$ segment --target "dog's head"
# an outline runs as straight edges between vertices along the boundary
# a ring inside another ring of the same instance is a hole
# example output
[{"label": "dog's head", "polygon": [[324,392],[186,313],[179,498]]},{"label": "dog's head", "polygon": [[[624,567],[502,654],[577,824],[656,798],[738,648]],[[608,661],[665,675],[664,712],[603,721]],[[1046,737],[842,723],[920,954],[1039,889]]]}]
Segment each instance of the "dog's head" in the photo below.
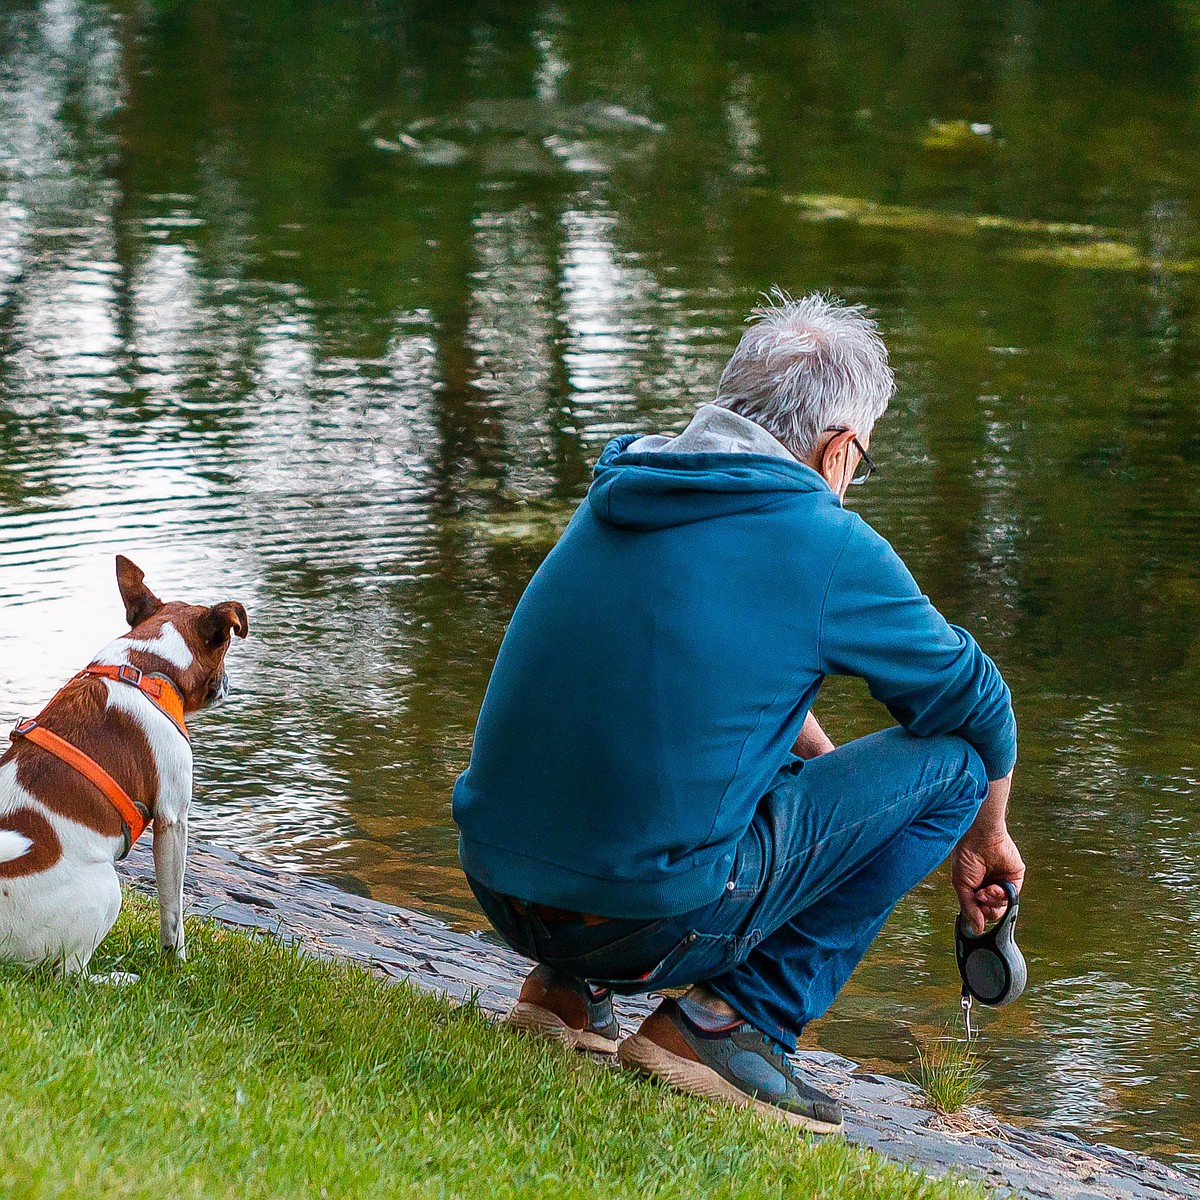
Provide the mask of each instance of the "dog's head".
[{"label": "dog's head", "polygon": [[144,582],[144,573],[129,559],[119,554],[116,559],[117,580],[131,632],[114,644],[126,648],[126,661],[142,670],[166,675],[182,693],[185,712],[193,712],[223,698],[230,690],[224,662],[233,635],[246,638],[249,628],[246,608],[238,601],[225,601],[210,607],[159,600]]}]

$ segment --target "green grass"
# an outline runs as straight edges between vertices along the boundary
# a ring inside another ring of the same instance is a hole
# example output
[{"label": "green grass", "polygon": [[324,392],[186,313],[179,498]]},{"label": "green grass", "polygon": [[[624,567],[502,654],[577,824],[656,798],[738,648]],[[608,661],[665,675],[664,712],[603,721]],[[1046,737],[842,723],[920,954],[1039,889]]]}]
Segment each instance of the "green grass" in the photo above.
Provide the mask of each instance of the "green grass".
[{"label": "green grass", "polygon": [[931,1106],[942,1115],[956,1115],[978,1100],[983,1089],[983,1069],[978,1057],[966,1042],[952,1035],[947,1034],[941,1038],[918,1047],[918,1072],[914,1078]]},{"label": "green grass", "polygon": [[189,921],[189,962],[176,966],[159,962],[154,905],[130,894],[122,918],[94,961],[92,969],[140,971],[141,983],[123,989],[0,966],[0,1194],[10,1200],[32,1197],[349,1197],[637,1197],[710,1195],[724,1197],[979,1197],[973,1184],[930,1181],[835,1139],[815,1144],[744,1112],[715,1108],[493,1027],[474,1006],[457,1007],[405,987],[386,986],[360,968],[314,960],[279,944]]}]

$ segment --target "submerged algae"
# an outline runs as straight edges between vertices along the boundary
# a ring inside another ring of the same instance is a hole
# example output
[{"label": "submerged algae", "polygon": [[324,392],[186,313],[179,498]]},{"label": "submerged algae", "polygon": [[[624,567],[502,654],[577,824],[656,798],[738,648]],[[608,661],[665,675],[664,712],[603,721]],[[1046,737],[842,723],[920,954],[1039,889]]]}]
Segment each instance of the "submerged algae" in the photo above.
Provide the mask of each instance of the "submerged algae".
[{"label": "submerged algae", "polygon": [[1197,269],[1196,260],[1150,258],[1123,231],[1090,224],[1007,217],[1002,215],[958,213],[902,205],[884,204],[860,198],[832,194],[808,193],[782,196],[784,202],[800,209],[802,218],[809,221],[845,221],[871,228],[882,228],[919,234],[965,236],[989,232],[1052,239],[1045,244],[1000,250],[1005,257],[1020,261],[1088,269],[1134,271],[1155,269],[1184,274]]},{"label": "submerged algae", "polygon": [[554,544],[562,534],[576,509],[577,505],[530,501],[505,511],[498,511],[465,519],[462,523],[470,532],[485,541],[494,544],[522,545],[548,547]]},{"label": "submerged algae", "polygon": [[1197,261],[1190,260],[1151,259],[1144,255],[1132,243],[1106,240],[1097,242],[1051,246],[1028,247],[1010,251],[1008,256],[1023,261],[1090,269],[1133,271],[1156,269],[1177,273],[1188,273],[1197,269]]},{"label": "submerged algae", "polygon": [[861,198],[830,194],[805,193],[784,195],[784,202],[800,208],[806,221],[847,220],[858,224],[936,234],[970,235],[982,231],[996,231],[1070,238],[1111,238],[1116,231],[1089,224],[1015,218],[992,214],[955,213],[902,205],[884,204]]}]

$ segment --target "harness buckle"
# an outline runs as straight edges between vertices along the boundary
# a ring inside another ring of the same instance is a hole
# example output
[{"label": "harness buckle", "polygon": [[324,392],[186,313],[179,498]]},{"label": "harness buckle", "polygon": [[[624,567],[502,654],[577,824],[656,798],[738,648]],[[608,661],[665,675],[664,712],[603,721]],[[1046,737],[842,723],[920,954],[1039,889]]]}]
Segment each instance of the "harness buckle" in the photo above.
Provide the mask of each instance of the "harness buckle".
[{"label": "harness buckle", "polygon": [[140,686],[143,676],[143,672],[139,669],[131,665],[121,665],[118,669],[117,676],[118,680],[136,687]]},{"label": "harness buckle", "polygon": [[38,723],[36,719],[30,718],[25,718],[20,720],[10,733],[10,740],[16,740],[17,738],[25,736],[37,727]]}]

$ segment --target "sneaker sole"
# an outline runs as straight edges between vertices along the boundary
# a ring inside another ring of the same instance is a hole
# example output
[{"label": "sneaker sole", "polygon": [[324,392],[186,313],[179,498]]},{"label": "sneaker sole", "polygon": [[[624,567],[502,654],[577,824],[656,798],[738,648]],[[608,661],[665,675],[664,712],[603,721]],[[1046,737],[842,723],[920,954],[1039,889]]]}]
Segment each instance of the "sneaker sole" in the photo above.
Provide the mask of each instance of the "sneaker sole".
[{"label": "sneaker sole", "polygon": [[677,1091],[738,1107],[748,1107],[764,1115],[815,1134],[831,1134],[841,1132],[844,1125],[825,1122],[755,1099],[741,1091],[715,1071],[701,1063],[690,1061],[672,1053],[646,1037],[636,1034],[622,1041],[617,1054],[619,1064],[626,1069],[660,1080]]},{"label": "sneaker sole", "polygon": [[613,1056],[617,1051],[617,1042],[590,1031],[573,1029],[554,1013],[541,1006],[519,1001],[505,1018],[504,1023],[514,1029],[575,1050]]}]

